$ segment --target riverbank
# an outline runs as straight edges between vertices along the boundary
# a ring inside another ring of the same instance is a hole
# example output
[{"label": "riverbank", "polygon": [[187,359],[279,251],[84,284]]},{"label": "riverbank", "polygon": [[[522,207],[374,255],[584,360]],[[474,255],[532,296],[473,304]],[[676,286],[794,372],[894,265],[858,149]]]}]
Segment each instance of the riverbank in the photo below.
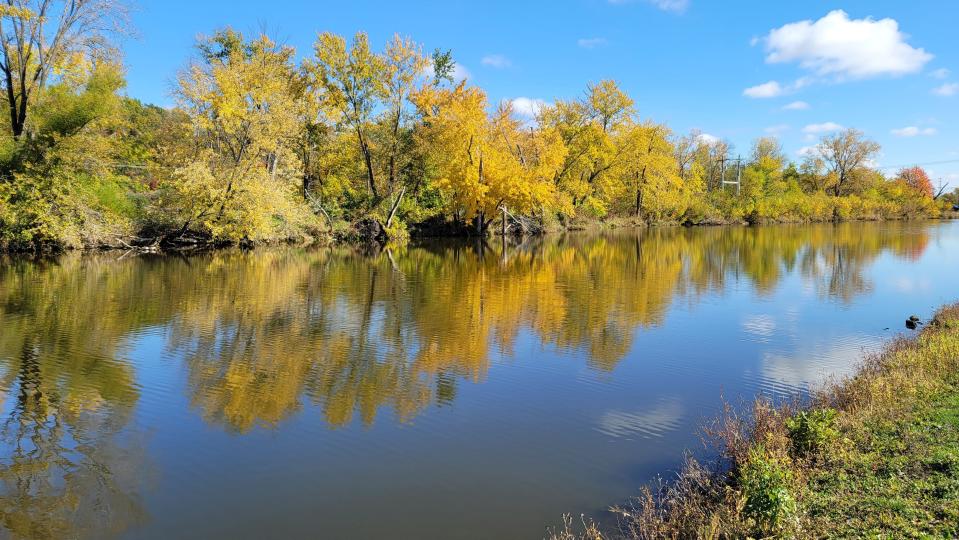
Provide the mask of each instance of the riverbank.
[{"label": "riverbank", "polygon": [[[327,231],[316,228],[280,237],[267,238],[256,241],[232,241],[216,239],[209,235],[190,231],[183,233],[126,234],[110,233],[97,236],[89,235],[79,243],[46,242],[38,243],[22,243],[0,242],[0,253],[57,253],[69,251],[135,251],[149,253],[201,251],[233,247],[251,249],[256,247],[286,245],[382,245],[415,239],[476,237],[476,232],[468,224],[433,220],[414,225],[390,236],[382,226],[371,220],[361,220],[354,223],[338,222]],[[847,216],[829,220],[826,216],[800,219],[784,215],[776,219],[768,218],[752,221],[736,217],[717,217],[695,221],[647,221],[633,217],[617,217],[587,220],[579,219],[563,224],[557,222],[542,225],[534,231],[529,231],[517,224],[510,227],[508,234],[515,236],[548,234],[590,230],[603,230],[658,227],[704,227],[723,226],[738,227],[784,225],[836,223],[918,221],[930,221],[959,219],[959,212],[942,211],[938,216]],[[501,228],[498,224],[487,229],[485,236],[499,236]]]},{"label": "riverbank", "polygon": [[731,409],[706,431],[719,460],[705,464],[690,459],[676,479],[656,489],[647,488],[626,507],[613,509],[620,514],[620,530],[611,532],[576,524],[556,533],[553,538],[604,538],[881,537],[956,537],[959,533],[959,303],[942,308],[916,337],[899,339],[877,355],[866,358],[855,376],[825,386],[804,403],[774,405],[764,399],[756,400],[749,415],[739,416]]}]

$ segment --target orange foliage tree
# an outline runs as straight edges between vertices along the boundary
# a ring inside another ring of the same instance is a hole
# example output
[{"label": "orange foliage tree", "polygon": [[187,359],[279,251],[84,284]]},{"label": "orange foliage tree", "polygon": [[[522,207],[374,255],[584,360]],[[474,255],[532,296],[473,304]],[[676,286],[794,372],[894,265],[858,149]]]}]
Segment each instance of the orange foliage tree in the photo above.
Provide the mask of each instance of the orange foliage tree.
[{"label": "orange foliage tree", "polygon": [[928,175],[923,168],[917,166],[901,169],[897,175],[897,179],[905,183],[925,196],[933,198],[933,185]]}]

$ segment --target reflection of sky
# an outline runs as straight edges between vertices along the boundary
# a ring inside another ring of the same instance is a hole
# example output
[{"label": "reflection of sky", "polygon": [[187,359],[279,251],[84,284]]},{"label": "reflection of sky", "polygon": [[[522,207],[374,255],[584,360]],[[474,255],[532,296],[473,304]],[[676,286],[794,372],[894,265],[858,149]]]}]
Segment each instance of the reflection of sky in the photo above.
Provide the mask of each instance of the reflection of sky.
[{"label": "reflection of sky", "polygon": [[777,326],[775,318],[768,314],[753,315],[746,316],[742,324],[744,332],[753,335],[757,340],[764,341],[768,341],[775,334]]},{"label": "reflection of sky", "polygon": [[673,398],[663,401],[652,408],[631,412],[627,411],[611,410],[603,414],[599,422],[598,430],[602,433],[611,437],[629,437],[634,435],[647,438],[658,437],[664,433],[678,428],[683,415],[683,405],[681,400]]}]

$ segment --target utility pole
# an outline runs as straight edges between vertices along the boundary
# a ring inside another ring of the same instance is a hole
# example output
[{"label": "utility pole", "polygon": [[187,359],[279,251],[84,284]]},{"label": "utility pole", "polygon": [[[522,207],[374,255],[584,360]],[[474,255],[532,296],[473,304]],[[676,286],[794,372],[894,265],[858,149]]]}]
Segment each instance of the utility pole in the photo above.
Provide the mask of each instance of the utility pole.
[{"label": "utility pole", "polygon": [[[722,173],[721,174],[721,179],[720,188],[724,189],[726,185],[735,185],[737,196],[739,196],[741,192],[741,184],[742,162],[741,156],[734,158],[726,158],[725,156],[720,159]],[[727,181],[725,177],[725,161],[736,162],[736,181]]]},{"label": "utility pole", "polygon": [[737,181],[736,185],[737,187],[737,196],[739,196],[741,192],[741,183],[742,163],[742,159],[740,155],[737,160]]},{"label": "utility pole", "polygon": [[719,157],[720,165],[720,177],[718,187],[722,190],[725,183],[725,163],[727,159],[725,156]]}]

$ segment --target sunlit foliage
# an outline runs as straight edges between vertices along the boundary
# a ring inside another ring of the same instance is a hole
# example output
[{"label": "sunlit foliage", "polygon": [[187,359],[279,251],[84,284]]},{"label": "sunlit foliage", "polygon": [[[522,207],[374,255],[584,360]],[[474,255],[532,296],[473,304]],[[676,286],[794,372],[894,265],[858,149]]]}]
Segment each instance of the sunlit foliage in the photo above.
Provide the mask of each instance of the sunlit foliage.
[{"label": "sunlit foliage", "polygon": [[294,52],[292,48],[280,46],[264,36],[249,41],[236,31],[226,30],[200,42],[198,48],[202,57],[180,76],[178,95],[181,105],[189,113],[194,133],[194,151],[191,159],[174,170],[161,203],[179,220],[173,222],[183,230],[195,227],[217,238],[236,240],[255,240],[274,237],[287,228],[307,223],[310,219],[297,196],[300,183],[300,164],[290,144],[299,126],[297,102],[305,91],[305,85],[292,61]]},{"label": "sunlit foliage", "polygon": [[925,170],[920,167],[916,166],[914,167],[904,168],[897,173],[896,179],[903,182],[916,191],[926,197],[931,198],[934,196],[934,189],[931,181]]},{"label": "sunlit foliage", "polygon": [[[634,224],[706,224],[914,218],[936,216],[948,204],[931,202],[930,185],[912,168],[891,179],[870,168],[880,146],[853,129],[823,138],[800,164],[789,163],[775,138],[759,138],[747,157],[739,162],[730,143],[695,132],[683,136],[642,115],[635,100],[613,80],[588,84],[579,98],[558,99],[535,110],[533,119],[517,114],[509,102],[491,103],[483,89],[453,77],[455,65],[451,51],[427,53],[411,38],[395,35],[379,48],[361,31],[349,39],[329,32],[318,35],[311,54],[303,56],[265,34],[247,36],[228,28],[198,40],[195,57],[177,78],[177,106],[169,111],[117,95],[124,83],[120,56],[109,43],[126,11],[121,1],[101,0],[72,3],[53,27],[36,16],[54,4],[45,0],[21,0],[0,11],[0,35],[7,37],[6,80],[9,130],[0,135],[0,246],[19,248],[100,246],[125,247],[129,242],[258,243],[320,236],[405,238],[411,226],[482,235],[492,230],[550,230],[598,220]],[[50,32],[63,27],[63,43],[36,43],[32,55],[17,49],[18,27]],[[367,224],[355,234],[350,232],[353,223]]]}]

